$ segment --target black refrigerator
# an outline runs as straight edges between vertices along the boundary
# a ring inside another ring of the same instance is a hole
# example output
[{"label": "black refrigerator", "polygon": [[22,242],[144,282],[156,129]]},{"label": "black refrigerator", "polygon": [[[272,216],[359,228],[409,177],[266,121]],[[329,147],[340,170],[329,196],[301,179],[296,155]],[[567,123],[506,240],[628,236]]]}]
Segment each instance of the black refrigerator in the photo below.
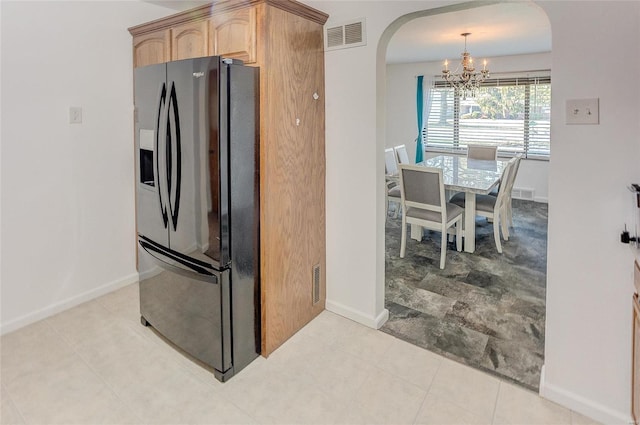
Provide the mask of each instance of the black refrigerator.
[{"label": "black refrigerator", "polygon": [[222,383],[247,365],[260,354],[259,194],[258,109],[259,105],[258,68],[245,66],[240,62],[219,57],[204,57],[136,68],[134,82],[136,167],[136,203],[141,323],[152,327],[167,340],[208,368]]}]

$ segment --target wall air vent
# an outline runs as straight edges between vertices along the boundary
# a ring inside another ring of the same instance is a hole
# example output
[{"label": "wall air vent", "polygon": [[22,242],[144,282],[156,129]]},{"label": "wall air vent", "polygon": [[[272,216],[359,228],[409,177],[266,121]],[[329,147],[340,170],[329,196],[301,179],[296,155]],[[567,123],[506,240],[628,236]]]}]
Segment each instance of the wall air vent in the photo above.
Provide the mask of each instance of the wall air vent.
[{"label": "wall air vent", "polygon": [[534,200],[534,189],[522,188],[513,188],[512,191],[512,198],[516,199],[529,200]]},{"label": "wall air vent", "polygon": [[320,265],[318,264],[313,266],[312,273],[312,303],[315,304],[319,302],[321,297],[320,290]]},{"label": "wall air vent", "polygon": [[363,17],[359,19],[339,24],[330,24],[325,26],[325,50],[327,51],[362,46],[366,45],[366,40],[365,21]]}]

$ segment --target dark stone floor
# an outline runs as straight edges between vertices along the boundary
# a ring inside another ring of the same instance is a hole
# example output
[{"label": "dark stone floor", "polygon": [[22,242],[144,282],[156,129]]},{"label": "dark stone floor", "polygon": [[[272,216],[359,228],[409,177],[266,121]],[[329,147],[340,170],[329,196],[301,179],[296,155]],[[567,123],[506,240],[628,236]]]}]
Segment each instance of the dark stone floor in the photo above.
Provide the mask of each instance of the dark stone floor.
[{"label": "dark stone floor", "polygon": [[386,304],[391,316],[381,330],[409,342],[470,366],[492,373],[528,388],[537,391],[544,358],[547,226],[547,204],[513,200],[514,227],[510,229],[510,241],[503,241],[503,255],[497,252],[493,238],[493,224],[481,217],[476,218],[476,253],[456,252],[453,244],[449,244],[445,269],[439,270],[440,246],[440,233],[425,230],[421,243],[408,238],[405,259],[399,258],[401,230],[401,218],[388,217],[386,224]]}]

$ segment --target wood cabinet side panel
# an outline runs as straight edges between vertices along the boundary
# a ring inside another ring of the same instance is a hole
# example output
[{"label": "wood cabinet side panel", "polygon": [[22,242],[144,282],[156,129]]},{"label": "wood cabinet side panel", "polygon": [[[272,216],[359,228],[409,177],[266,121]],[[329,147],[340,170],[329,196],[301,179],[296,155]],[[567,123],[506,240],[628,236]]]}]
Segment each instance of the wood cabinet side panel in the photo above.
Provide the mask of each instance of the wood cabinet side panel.
[{"label": "wood cabinet side panel", "polygon": [[[264,31],[268,46],[260,45],[260,50],[266,47],[265,62],[261,69],[262,84],[266,82],[261,101],[261,111],[268,111],[268,122],[263,123],[261,146],[261,203],[262,293],[263,317],[263,355],[267,356],[324,309],[326,264],[325,243],[325,188],[324,117],[324,71],[322,47],[322,25],[267,5]],[[320,302],[312,304],[312,268],[320,264]],[[312,96],[318,94],[317,100]]]},{"label": "wood cabinet side panel", "polygon": [[208,21],[202,20],[200,21],[187,23],[176,26],[171,29],[171,60],[178,60],[201,57],[207,56],[209,48]]}]

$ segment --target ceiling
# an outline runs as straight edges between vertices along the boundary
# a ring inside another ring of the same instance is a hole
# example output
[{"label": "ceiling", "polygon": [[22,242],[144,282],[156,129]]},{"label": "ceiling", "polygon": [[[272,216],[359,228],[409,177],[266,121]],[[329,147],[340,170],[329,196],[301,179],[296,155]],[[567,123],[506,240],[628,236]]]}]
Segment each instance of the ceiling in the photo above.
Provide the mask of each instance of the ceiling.
[{"label": "ceiling", "polygon": [[467,50],[476,59],[490,57],[547,52],[551,52],[551,30],[549,21],[544,11],[538,6],[528,1],[500,3],[459,11],[417,18],[405,24],[392,36],[387,49],[386,63],[402,63],[453,60],[457,61],[464,50],[464,38],[459,34],[467,32],[472,33],[467,38]]},{"label": "ceiling", "polygon": [[150,0],[143,0],[144,2],[153,4],[171,9],[178,11],[182,11],[197,7],[211,2],[211,0],[206,1],[188,0],[158,0],[154,1]]},{"label": "ceiling", "polygon": [[[538,6],[529,1],[517,1],[500,3],[459,11],[417,18],[406,23],[392,36],[387,49],[386,63],[402,63],[457,60],[464,49],[464,38],[459,35],[465,32],[472,33],[467,39],[467,50],[476,58],[490,57],[547,52],[551,52],[551,33],[550,24],[544,11]],[[142,0],[177,11],[181,11],[212,2],[209,0]]]}]

